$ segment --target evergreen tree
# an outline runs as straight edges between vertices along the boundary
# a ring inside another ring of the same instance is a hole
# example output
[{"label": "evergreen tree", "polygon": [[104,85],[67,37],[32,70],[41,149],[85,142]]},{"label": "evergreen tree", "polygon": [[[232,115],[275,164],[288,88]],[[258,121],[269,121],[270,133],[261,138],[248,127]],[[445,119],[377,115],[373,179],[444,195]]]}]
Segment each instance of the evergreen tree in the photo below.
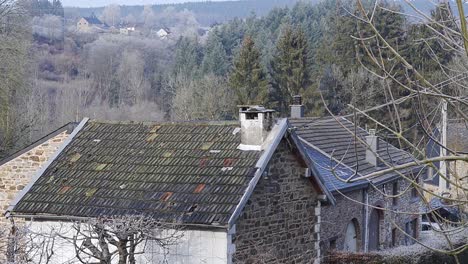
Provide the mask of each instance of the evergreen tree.
[{"label": "evergreen tree", "polygon": [[275,55],[271,65],[274,93],[272,95],[272,100],[275,102],[279,112],[283,115],[289,114],[289,104],[295,94],[304,96],[304,101],[308,105],[307,109],[310,111],[316,110],[314,99],[316,96],[316,90],[312,85],[310,75],[310,60],[308,50],[308,44],[303,30],[299,28],[294,29],[290,26],[286,26],[278,42]]},{"label": "evergreen tree", "polygon": [[198,75],[198,71],[199,67],[201,54],[200,49],[197,42],[189,38],[185,37],[181,37],[178,41],[176,45],[175,58],[175,64],[173,70],[173,75],[180,75],[189,78]]},{"label": "evergreen tree", "polygon": [[212,73],[218,76],[222,76],[226,74],[228,70],[229,66],[229,62],[224,48],[220,38],[216,34],[212,34],[208,39],[202,64],[202,70],[204,74]]},{"label": "evergreen tree", "polygon": [[236,102],[241,105],[248,104],[265,104],[266,102],[268,90],[268,82],[261,61],[261,56],[260,52],[256,47],[254,42],[251,37],[247,36],[243,41],[240,51],[234,60],[234,65],[229,77],[229,83],[231,88],[236,96]]},{"label": "evergreen tree", "polygon": [[[446,2],[439,4],[431,13],[432,19],[437,21],[428,25],[424,24],[416,24],[411,26],[409,32],[411,47],[411,52],[409,53],[412,64],[418,70],[427,75],[431,81],[435,76],[432,74],[441,70],[440,64],[447,65],[451,62],[455,54],[454,50],[444,41],[441,38],[435,31],[443,35],[448,33],[439,24],[455,30],[457,25],[451,11],[450,3]],[[429,25],[433,29],[428,28]]]},{"label": "evergreen tree", "polygon": [[56,16],[64,17],[64,10],[62,4],[60,0],[53,0],[52,5],[52,14]]}]

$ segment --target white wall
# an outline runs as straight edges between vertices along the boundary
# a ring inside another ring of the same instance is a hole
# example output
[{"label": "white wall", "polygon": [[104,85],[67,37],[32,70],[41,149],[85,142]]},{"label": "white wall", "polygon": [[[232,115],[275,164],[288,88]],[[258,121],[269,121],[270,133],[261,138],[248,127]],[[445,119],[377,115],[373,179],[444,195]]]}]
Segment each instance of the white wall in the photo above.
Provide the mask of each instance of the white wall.
[{"label": "white wall", "polygon": [[[227,264],[227,232],[222,232],[191,230],[184,230],[182,238],[176,244],[165,251],[154,242],[148,242],[145,249],[145,253],[137,256],[137,263],[144,263],[197,264]],[[75,232],[72,223],[56,222],[28,222],[28,225],[34,234],[42,234],[34,236],[35,245],[50,245],[50,241],[49,237],[54,237],[54,254],[48,264],[69,264],[80,263],[76,258],[75,253],[75,249],[72,241],[62,237],[71,238]],[[38,264],[45,263],[44,254],[42,260],[39,254],[35,254],[34,263]],[[43,251],[44,247],[40,249],[36,249],[36,252]],[[56,230],[61,235],[53,235]],[[116,264],[119,259],[115,259]]]}]

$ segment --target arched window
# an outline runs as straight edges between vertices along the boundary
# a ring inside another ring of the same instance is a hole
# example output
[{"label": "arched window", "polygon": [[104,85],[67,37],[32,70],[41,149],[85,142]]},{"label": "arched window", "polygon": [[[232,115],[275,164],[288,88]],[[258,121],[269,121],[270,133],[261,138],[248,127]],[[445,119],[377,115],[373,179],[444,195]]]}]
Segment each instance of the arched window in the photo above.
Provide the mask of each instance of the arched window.
[{"label": "arched window", "polygon": [[373,208],[371,212],[369,220],[369,238],[368,247],[369,251],[375,250],[379,250],[380,244],[380,235],[381,223],[383,219],[383,212],[381,209]]},{"label": "arched window", "polygon": [[343,250],[346,251],[351,252],[355,252],[359,251],[360,245],[360,236],[361,238],[360,232],[359,223],[356,218],[354,218],[348,223],[345,235],[344,247]]}]

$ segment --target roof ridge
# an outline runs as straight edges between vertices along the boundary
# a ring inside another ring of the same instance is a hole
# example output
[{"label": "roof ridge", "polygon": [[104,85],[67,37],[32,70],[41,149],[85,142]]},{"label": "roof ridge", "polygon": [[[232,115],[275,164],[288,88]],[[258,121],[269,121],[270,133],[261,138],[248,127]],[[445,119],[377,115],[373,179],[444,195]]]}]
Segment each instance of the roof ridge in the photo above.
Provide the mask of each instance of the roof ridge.
[{"label": "roof ridge", "polygon": [[239,120],[217,120],[209,121],[211,120],[189,121],[136,121],[126,120],[128,121],[122,120],[123,121],[115,120],[106,120],[92,119],[88,123],[100,124],[127,125],[170,125],[174,126],[179,125],[198,125],[202,126],[203,125],[207,126],[234,125],[239,125]]}]

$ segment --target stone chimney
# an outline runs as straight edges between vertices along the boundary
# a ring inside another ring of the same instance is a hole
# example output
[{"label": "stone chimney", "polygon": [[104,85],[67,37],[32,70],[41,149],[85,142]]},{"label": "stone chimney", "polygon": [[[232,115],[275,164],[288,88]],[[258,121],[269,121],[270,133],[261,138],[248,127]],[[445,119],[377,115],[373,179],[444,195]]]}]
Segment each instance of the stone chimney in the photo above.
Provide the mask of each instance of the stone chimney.
[{"label": "stone chimney", "polygon": [[297,96],[293,96],[293,101],[291,105],[290,106],[291,113],[290,117],[293,118],[303,118],[304,116],[304,106],[302,103],[302,96],[300,95],[295,95]]},{"label": "stone chimney", "polygon": [[239,118],[241,126],[241,142],[240,149],[251,150],[261,150],[262,145],[265,141],[268,135],[272,128],[274,121],[273,115],[275,111],[274,110],[266,109],[262,106],[255,105],[253,106],[239,106]]},{"label": "stone chimney", "polygon": [[366,148],[366,161],[371,164],[377,167],[381,165],[381,160],[373,153],[378,153],[379,147],[379,140],[377,135],[376,137],[376,130],[374,129],[369,129],[369,135],[366,136],[366,142],[368,146]]}]

